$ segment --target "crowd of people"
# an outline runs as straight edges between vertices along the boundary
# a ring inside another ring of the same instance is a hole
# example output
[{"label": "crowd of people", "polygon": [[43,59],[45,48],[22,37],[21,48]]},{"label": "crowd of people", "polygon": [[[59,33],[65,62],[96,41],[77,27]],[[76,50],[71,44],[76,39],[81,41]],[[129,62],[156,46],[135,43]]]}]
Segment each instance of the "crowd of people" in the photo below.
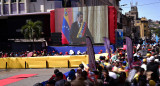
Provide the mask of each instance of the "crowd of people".
[{"label": "crowd of people", "polygon": [[45,49],[42,51],[35,51],[31,52],[27,51],[23,52],[24,51],[20,52],[12,52],[8,53],[0,52],[0,58],[13,57],[32,57],[45,56],[52,56],[65,55],[84,55],[87,53],[85,52],[82,53],[79,51],[78,50],[76,54],[73,50],[68,51],[70,52],[61,53],[63,52],[59,52],[52,50],[54,51],[49,52]]},{"label": "crowd of people", "polygon": [[[129,60],[127,56],[127,52],[126,48],[119,48],[114,52],[112,52],[111,57],[107,56],[101,56],[97,59],[95,59],[95,62],[96,70],[90,70],[90,68],[88,68],[84,67],[84,64],[80,64],[78,69],[77,70],[73,69],[71,69],[67,75],[65,75],[57,69],[54,70],[54,74],[52,75],[50,79],[47,80],[46,85],[47,86],[159,86],[160,84],[159,85],[160,76],[159,78],[160,72],[160,66],[159,62],[160,58],[159,52],[160,54],[160,45],[158,44],[146,44],[142,45],[138,44],[133,46],[133,58]],[[54,51],[50,52],[48,52],[45,50],[41,51],[33,51],[32,55],[33,57],[40,56],[47,56],[66,55],[75,55],[75,52],[72,50],[63,54],[60,51],[59,53]],[[9,54],[1,52],[0,57],[27,57],[27,56],[30,52],[25,51],[27,52],[17,53],[9,53]],[[87,54],[87,52],[82,53],[78,51],[77,53],[78,55]],[[38,83],[40,84],[34,84],[37,85],[42,85],[42,83]],[[103,52],[100,50],[99,54]]]},{"label": "crowd of people", "polygon": [[[95,62],[96,70],[91,70],[83,66],[85,65],[81,64],[80,64],[77,70],[73,69],[71,69],[67,75],[65,75],[57,69],[54,70],[54,75],[52,75],[50,79],[45,83],[46,85],[47,86],[160,86],[159,81],[160,79],[159,74],[160,76],[160,71],[159,58],[160,60],[159,51],[159,46],[158,44],[154,44],[154,45],[149,44],[147,45],[141,45],[133,46],[133,58],[131,63],[129,63],[126,52],[126,49],[117,49],[115,53],[112,54],[111,58],[110,58],[107,56],[100,56]],[[39,83],[39,85],[41,84],[43,83]],[[128,66],[131,65],[131,67]]]}]

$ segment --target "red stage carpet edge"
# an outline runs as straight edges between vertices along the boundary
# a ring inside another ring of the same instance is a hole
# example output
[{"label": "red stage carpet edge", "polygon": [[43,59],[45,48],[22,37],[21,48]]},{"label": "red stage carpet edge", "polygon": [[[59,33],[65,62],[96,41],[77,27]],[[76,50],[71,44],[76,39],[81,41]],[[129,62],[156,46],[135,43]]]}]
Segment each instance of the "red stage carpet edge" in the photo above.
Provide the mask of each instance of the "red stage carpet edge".
[{"label": "red stage carpet edge", "polygon": [[19,74],[21,75],[17,75],[4,79],[0,80],[0,86],[2,86],[16,82],[30,77],[37,75],[38,74]]}]

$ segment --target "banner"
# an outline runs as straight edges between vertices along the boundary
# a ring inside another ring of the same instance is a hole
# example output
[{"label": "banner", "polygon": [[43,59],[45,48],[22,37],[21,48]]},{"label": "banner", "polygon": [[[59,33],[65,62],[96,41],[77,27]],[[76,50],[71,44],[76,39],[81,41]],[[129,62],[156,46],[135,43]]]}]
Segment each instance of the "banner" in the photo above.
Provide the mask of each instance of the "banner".
[{"label": "banner", "polygon": [[123,47],[123,29],[116,29],[116,47],[119,48]]},{"label": "banner", "polygon": [[95,54],[91,40],[89,36],[86,36],[86,43],[87,49],[87,53],[89,57],[89,70],[91,71],[95,71],[96,70],[95,59]]},{"label": "banner", "polygon": [[109,58],[111,58],[111,54],[110,47],[110,40],[108,38],[104,37],[104,44],[106,49],[109,56]]},{"label": "banner", "polygon": [[131,48],[133,48],[132,44],[132,40],[128,37],[126,37],[126,42],[127,48],[127,52],[128,64],[130,70],[132,67],[131,62],[132,64],[133,53],[133,49]]}]

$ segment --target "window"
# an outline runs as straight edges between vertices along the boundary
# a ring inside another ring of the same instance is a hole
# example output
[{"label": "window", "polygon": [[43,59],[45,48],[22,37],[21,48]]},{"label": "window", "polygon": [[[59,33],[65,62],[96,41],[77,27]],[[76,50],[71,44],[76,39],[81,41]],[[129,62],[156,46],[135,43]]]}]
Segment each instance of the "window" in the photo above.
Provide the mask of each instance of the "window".
[{"label": "window", "polygon": [[11,4],[12,3],[16,2],[16,0],[11,0]]},{"label": "window", "polygon": [[4,3],[8,3],[9,0],[3,0]]},{"label": "window", "polygon": [[0,0],[0,4],[1,4],[1,0]]},{"label": "window", "polygon": [[19,0],[19,2],[24,2],[24,0]]},{"label": "window", "polygon": [[30,0],[30,2],[37,2],[37,0]]}]

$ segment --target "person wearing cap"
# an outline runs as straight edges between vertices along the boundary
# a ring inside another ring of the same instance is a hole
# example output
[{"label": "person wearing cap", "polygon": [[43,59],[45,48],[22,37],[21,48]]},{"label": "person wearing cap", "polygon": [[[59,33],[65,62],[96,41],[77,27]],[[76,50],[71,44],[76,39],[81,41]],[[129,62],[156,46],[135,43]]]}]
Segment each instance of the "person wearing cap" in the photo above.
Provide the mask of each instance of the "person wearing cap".
[{"label": "person wearing cap", "polygon": [[100,50],[101,54],[103,51],[104,50]]},{"label": "person wearing cap", "polygon": [[117,74],[116,73],[112,71],[112,67],[111,64],[108,68],[109,74],[109,76],[115,79],[117,79]]},{"label": "person wearing cap", "polygon": [[59,55],[62,55],[62,52],[60,52]]},{"label": "person wearing cap", "polygon": [[65,52],[65,55],[69,55],[68,52]]},{"label": "person wearing cap", "polygon": [[55,53],[54,49],[51,54],[53,57]]},{"label": "person wearing cap", "polygon": [[74,55],[76,53],[72,50],[70,50],[69,53],[69,55]]},{"label": "person wearing cap", "polygon": [[145,72],[147,69],[147,60],[145,59],[143,59],[143,65],[142,63],[141,68],[144,68]]},{"label": "person wearing cap", "polygon": [[155,58],[156,57],[152,56],[150,58],[151,63],[150,61],[147,65],[147,72],[153,72],[154,74],[152,75],[155,75],[157,81],[158,79],[159,81],[159,73],[158,75],[159,71],[158,68],[159,70],[159,66],[156,62],[155,64],[155,60],[154,62]]}]

